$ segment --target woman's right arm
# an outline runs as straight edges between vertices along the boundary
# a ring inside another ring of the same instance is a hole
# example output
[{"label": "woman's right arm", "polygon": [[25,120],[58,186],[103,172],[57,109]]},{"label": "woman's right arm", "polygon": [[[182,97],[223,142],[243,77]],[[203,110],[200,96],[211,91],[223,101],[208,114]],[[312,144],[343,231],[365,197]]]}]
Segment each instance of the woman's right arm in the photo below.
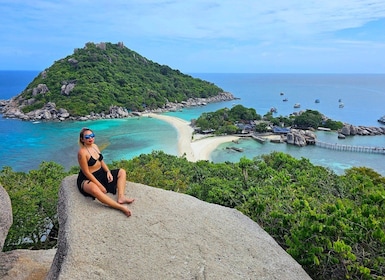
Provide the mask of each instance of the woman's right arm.
[{"label": "woman's right arm", "polygon": [[86,155],[80,151],[78,153],[78,162],[81,169],[84,175],[91,181],[96,184],[103,193],[107,193],[107,191],[103,185],[98,181],[89,169],[89,168]]}]

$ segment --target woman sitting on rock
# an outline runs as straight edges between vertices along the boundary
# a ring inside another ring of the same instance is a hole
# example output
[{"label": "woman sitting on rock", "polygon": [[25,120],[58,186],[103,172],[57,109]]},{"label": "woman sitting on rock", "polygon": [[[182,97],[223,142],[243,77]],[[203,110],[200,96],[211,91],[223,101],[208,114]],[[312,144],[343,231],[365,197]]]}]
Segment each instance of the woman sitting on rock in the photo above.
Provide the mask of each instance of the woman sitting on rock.
[{"label": "woman sitting on rock", "polygon": [[[77,184],[79,191],[85,196],[89,196],[97,199],[101,202],[109,206],[122,211],[127,217],[131,216],[131,211],[123,204],[130,204],[135,200],[133,199],[125,197],[126,177],[126,173],[124,169],[118,169],[110,170],[103,160],[103,156],[98,147],[94,142],[95,135],[91,129],[87,128],[83,128],[80,132],[79,141],[80,148],[78,152],[78,161],[81,169],[78,175]],[[118,193],[116,202],[106,194],[107,192],[114,194]]]}]

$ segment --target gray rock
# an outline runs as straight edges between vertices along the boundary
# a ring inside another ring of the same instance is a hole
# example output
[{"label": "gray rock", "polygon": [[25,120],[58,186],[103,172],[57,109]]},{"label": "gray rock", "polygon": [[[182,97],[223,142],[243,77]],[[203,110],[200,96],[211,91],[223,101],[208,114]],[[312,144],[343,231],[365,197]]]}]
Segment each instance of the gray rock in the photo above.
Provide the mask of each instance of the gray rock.
[{"label": "gray rock", "polygon": [[5,189],[0,184],[0,251],[2,251],[4,244],[6,238],[9,230],[13,222],[13,218],[11,201],[9,196]]},{"label": "gray rock", "polygon": [[56,249],[51,249],[49,250],[17,250],[6,252],[0,252],[0,279],[5,280],[38,280],[45,279],[50,268],[52,264],[52,261],[56,253]]},{"label": "gray rock", "polygon": [[128,182],[126,194],[137,199],[130,207],[134,215],[128,218],[119,211],[107,207],[95,200],[82,196],[78,191],[76,185],[76,174],[63,179],[59,193],[58,214],[60,226],[58,248],[51,268],[46,279],[204,279],[293,279],[298,280],[310,278],[297,262],[289,255],[257,224],[236,210],[204,202],[190,196],[134,183]]},{"label": "gray rock", "polygon": [[34,97],[35,96],[39,94],[44,94],[48,92],[49,92],[49,90],[46,84],[39,84],[38,86],[32,89],[32,93]]},{"label": "gray rock", "polygon": [[343,128],[342,128],[340,133],[346,136],[349,136],[350,134],[350,125],[344,125]]},{"label": "gray rock", "polygon": [[[297,146],[302,147],[307,145],[305,135],[306,135],[305,131],[295,129],[291,129],[291,130],[287,135],[287,140],[286,140],[288,144],[296,145]],[[315,136],[315,134],[309,131],[308,133],[310,133]]]},{"label": "gray rock", "polygon": [[74,83],[69,83],[67,84],[63,84],[61,88],[61,94],[66,95],[66,96],[70,95],[71,91],[74,89],[76,84]]}]

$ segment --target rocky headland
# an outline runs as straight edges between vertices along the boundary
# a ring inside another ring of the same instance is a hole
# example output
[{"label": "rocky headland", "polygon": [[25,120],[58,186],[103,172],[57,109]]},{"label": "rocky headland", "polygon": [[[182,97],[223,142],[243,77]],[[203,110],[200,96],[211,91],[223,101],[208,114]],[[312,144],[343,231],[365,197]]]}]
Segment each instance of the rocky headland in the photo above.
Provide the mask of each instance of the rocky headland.
[{"label": "rocky headland", "polygon": [[[89,115],[81,116],[71,116],[67,109],[63,108],[57,108],[55,103],[51,102],[46,103],[43,108],[34,110],[27,113],[23,113],[23,107],[34,103],[35,99],[24,100],[22,96],[20,95],[8,100],[0,100],[0,112],[4,118],[20,119],[26,121],[62,121],[73,120],[82,121],[102,119],[111,119],[133,117],[142,115],[144,113],[160,113],[170,111],[178,111],[188,107],[204,106],[209,103],[227,101],[236,99],[231,93],[223,92],[215,96],[206,98],[191,98],[185,101],[179,103],[173,102],[167,102],[163,107],[152,110],[148,110],[143,112],[130,112],[125,108],[117,106],[110,106],[109,111],[105,113],[95,113],[91,111]],[[36,95],[45,94],[48,90],[47,86],[41,83],[38,87],[33,89]],[[65,89],[63,92],[67,92]]]}]

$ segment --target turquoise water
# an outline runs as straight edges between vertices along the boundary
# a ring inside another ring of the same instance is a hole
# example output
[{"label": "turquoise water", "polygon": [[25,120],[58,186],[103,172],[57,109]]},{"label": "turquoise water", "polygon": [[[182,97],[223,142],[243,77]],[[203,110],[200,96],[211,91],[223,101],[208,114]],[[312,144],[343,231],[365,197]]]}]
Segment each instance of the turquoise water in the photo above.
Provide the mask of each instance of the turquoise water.
[{"label": "turquoise water", "polygon": [[[189,121],[204,112],[214,111],[224,107],[230,107],[237,104],[255,108],[258,114],[264,115],[272,106],[278,109],[277,115],[287,115],[297,110],[293,108],[293,103],[302,103],[299,110],[310,109],[317,110],[331,118],[356,125],[379,126],[377,119],[385,113],[385,75],[345,75],[285,74],[193,74],[191,75],[214,83],[237,96],[240,100],[210,104],[206,106],[186,109],[181,112],[169,112],[168,115],[176,116]],[[143,153],[149,153],[154,150],[162,150],[169,154],[177,155],[177,133],[173,127],[167,123],[153,118],[142,117],[116,120],[103,120],[83,122],[58,122],[34,124],[30,122],[0,118],[0,167],[9,166],[18,171],[26,171],[37,168],[42,161],[54,161],[68,168],[77,165],[77,137],[81,128],[87,126],[94,130],[97,142],[102,148],[107,162],[123,159],[130,159]],[[220,145],[210,156],[213,162],[238,161],[243,155],[249,158],[274,151],[280,151],[288,153],[297,158],[305,157],[315,164],[325,166],[339,173],[352,166],[368,166],[385,176],[385,168],[383,163],[384,155],[335,151],[312,146],[300,148],[291,145],[267,143],[263,145],[253,140],[244,140],[238,145],[244,149],[243,154],[224,148],[232,143]],[[37,71],[0,71],[0,99],[7,99],[20,93],[38,73]],[[337,135],[325,132],[318,132],[318,138],[323,141],[340,144],[385,147],[385,136],[352,137],[344,140],[337,139]],[[340,109],[338,99],[342,99],[345,107]],[[289,98],[288,102],[281,101],[285,97]],[[320,99],[320,103],[315,103],[314,99]]]}]

